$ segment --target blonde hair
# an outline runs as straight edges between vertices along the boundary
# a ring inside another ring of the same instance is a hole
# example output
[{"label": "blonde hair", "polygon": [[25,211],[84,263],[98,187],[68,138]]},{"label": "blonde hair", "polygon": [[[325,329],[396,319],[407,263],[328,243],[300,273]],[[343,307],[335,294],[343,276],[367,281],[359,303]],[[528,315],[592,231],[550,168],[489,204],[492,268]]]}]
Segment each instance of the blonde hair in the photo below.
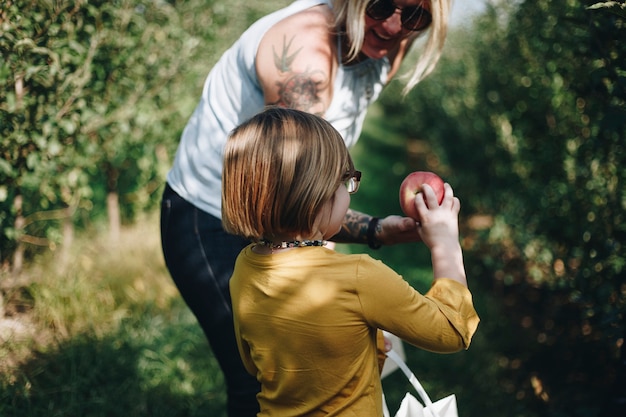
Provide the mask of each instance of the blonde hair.
[{"label": "blonde hair", "polygon": [[301,234],[304,238],[311,234],[316,218],[326,203],[331,201],[345,173],[353,170],[353,163],[341,136],[328,122],[317,116],[297,110],[278,107],[268,107],[232,131],[226,144],[222,177],[222,224],[226,231],[252,240],[271,239],[276,236]]},{"label": "blonde hair", "polygon": [[[447,35],[448,23],[452,0],[423,0],[430,1],[430,10],[432,17],[432,22],[429,28],[416,36],[428,35],[422,52],[413,69],[401,77],[408,80],[402,92],[405,95],[422,80],[432,72],[440,59]],[[353,59],[357,57],[363,45],[365,28],[365,15],[367,6],[370,0],[332,0],[332,5],[335,16],[335,27],[339,29],[345,28],[351,46],[348,52],[348,58]]]}]

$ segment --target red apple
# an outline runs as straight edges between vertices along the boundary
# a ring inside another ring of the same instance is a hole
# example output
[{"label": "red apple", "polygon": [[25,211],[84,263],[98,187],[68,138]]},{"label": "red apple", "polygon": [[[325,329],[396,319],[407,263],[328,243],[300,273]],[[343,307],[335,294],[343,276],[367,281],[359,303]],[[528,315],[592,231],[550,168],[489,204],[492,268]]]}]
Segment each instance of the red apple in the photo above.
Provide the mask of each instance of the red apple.
[{"label": "red apple", "polygon": [[415,198],[417,194],[421,193],[423,184],[428,184],[435,192],[439,205],[442,201],[444,196],[444,181],[435,173],[424,171],[417,171],[409,174],[403,181],[400,186],[399,196],[401,208],[405,215],[419,221],[417,210],[415,203]]}]

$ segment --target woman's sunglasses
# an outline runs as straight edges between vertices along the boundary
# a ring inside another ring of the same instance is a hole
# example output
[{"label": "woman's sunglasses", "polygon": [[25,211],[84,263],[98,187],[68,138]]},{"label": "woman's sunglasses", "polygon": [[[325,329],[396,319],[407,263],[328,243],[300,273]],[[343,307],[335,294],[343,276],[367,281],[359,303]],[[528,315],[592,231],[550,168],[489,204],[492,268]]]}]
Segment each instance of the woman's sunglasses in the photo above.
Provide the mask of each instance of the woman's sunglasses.
[{"label": "woman's sunglasses", "polygon": [[385,20],[394,14],[397,9],[401,10],[401,19],[402,27],[408,30],[415,31],[421,31],[427,28],[432,23],[432,17],[429,11],[421,6],[414,6],[406,7],[401,9],[395,5],[394,0],[371,0],[366,9],[366,14],[371,18],[375,20]]}]

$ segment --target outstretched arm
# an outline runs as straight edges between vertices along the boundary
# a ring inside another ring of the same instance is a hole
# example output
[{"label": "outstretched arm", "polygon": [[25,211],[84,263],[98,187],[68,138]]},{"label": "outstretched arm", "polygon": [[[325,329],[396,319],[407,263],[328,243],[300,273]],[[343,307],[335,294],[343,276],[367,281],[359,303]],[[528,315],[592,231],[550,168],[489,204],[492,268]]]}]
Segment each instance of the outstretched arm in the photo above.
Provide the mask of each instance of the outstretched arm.
[{"label": "outstretched arm", "polygon": [[462,250],[459,239],[458,217],[460,210],[460,200],[454,196],[451,186],[446,182],[444,198],[441,205],[437,204],[437,198],[431,187],[427,184],[422,186],[424,198],[416,197],[416,205],[420,221],[418,228],[419,233],[423,241],[430,248],[434,279],[443,278],[448,278],[467,286],[466,274],[464,264]]},{"label": "outstretched arm", "polygon": [[332,238],[333,241],[340,243],[356,243],[369,244],[374,247],[378,245],[391,245],[400,243],[415,242],[421,241],[417,223],[411,218],[392,215],[378,220],[378,227],[373,227],[372,221],[373,217],[369,215],[350,209],[346,214],[343,225],[339,233]]}]

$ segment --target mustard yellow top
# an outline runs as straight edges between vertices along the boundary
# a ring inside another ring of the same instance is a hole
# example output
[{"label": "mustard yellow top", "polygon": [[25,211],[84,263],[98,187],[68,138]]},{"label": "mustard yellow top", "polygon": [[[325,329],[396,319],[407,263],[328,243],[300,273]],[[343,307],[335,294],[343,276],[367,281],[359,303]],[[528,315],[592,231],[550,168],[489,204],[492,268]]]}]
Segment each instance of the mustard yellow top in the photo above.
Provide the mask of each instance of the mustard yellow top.
[{"label": "mustard yellow top", "polygon": [[296,248],[270,255],[253,253],[251,244],[238,257],[230,284],[236,336],[245,368],[261,382],[261,391],[257,396],[261,410],[259,416],[352,416],[357,417],[382,416],[382,391],[377,360],[376,329],[387,330],[409,343],[432,352],[454,352],[468,347],[479,322],[469,290],[458,282],[444,278],[436,280],[426,295],[420,294],[389,267],[367,255],[346,255],[321,247]]}]

